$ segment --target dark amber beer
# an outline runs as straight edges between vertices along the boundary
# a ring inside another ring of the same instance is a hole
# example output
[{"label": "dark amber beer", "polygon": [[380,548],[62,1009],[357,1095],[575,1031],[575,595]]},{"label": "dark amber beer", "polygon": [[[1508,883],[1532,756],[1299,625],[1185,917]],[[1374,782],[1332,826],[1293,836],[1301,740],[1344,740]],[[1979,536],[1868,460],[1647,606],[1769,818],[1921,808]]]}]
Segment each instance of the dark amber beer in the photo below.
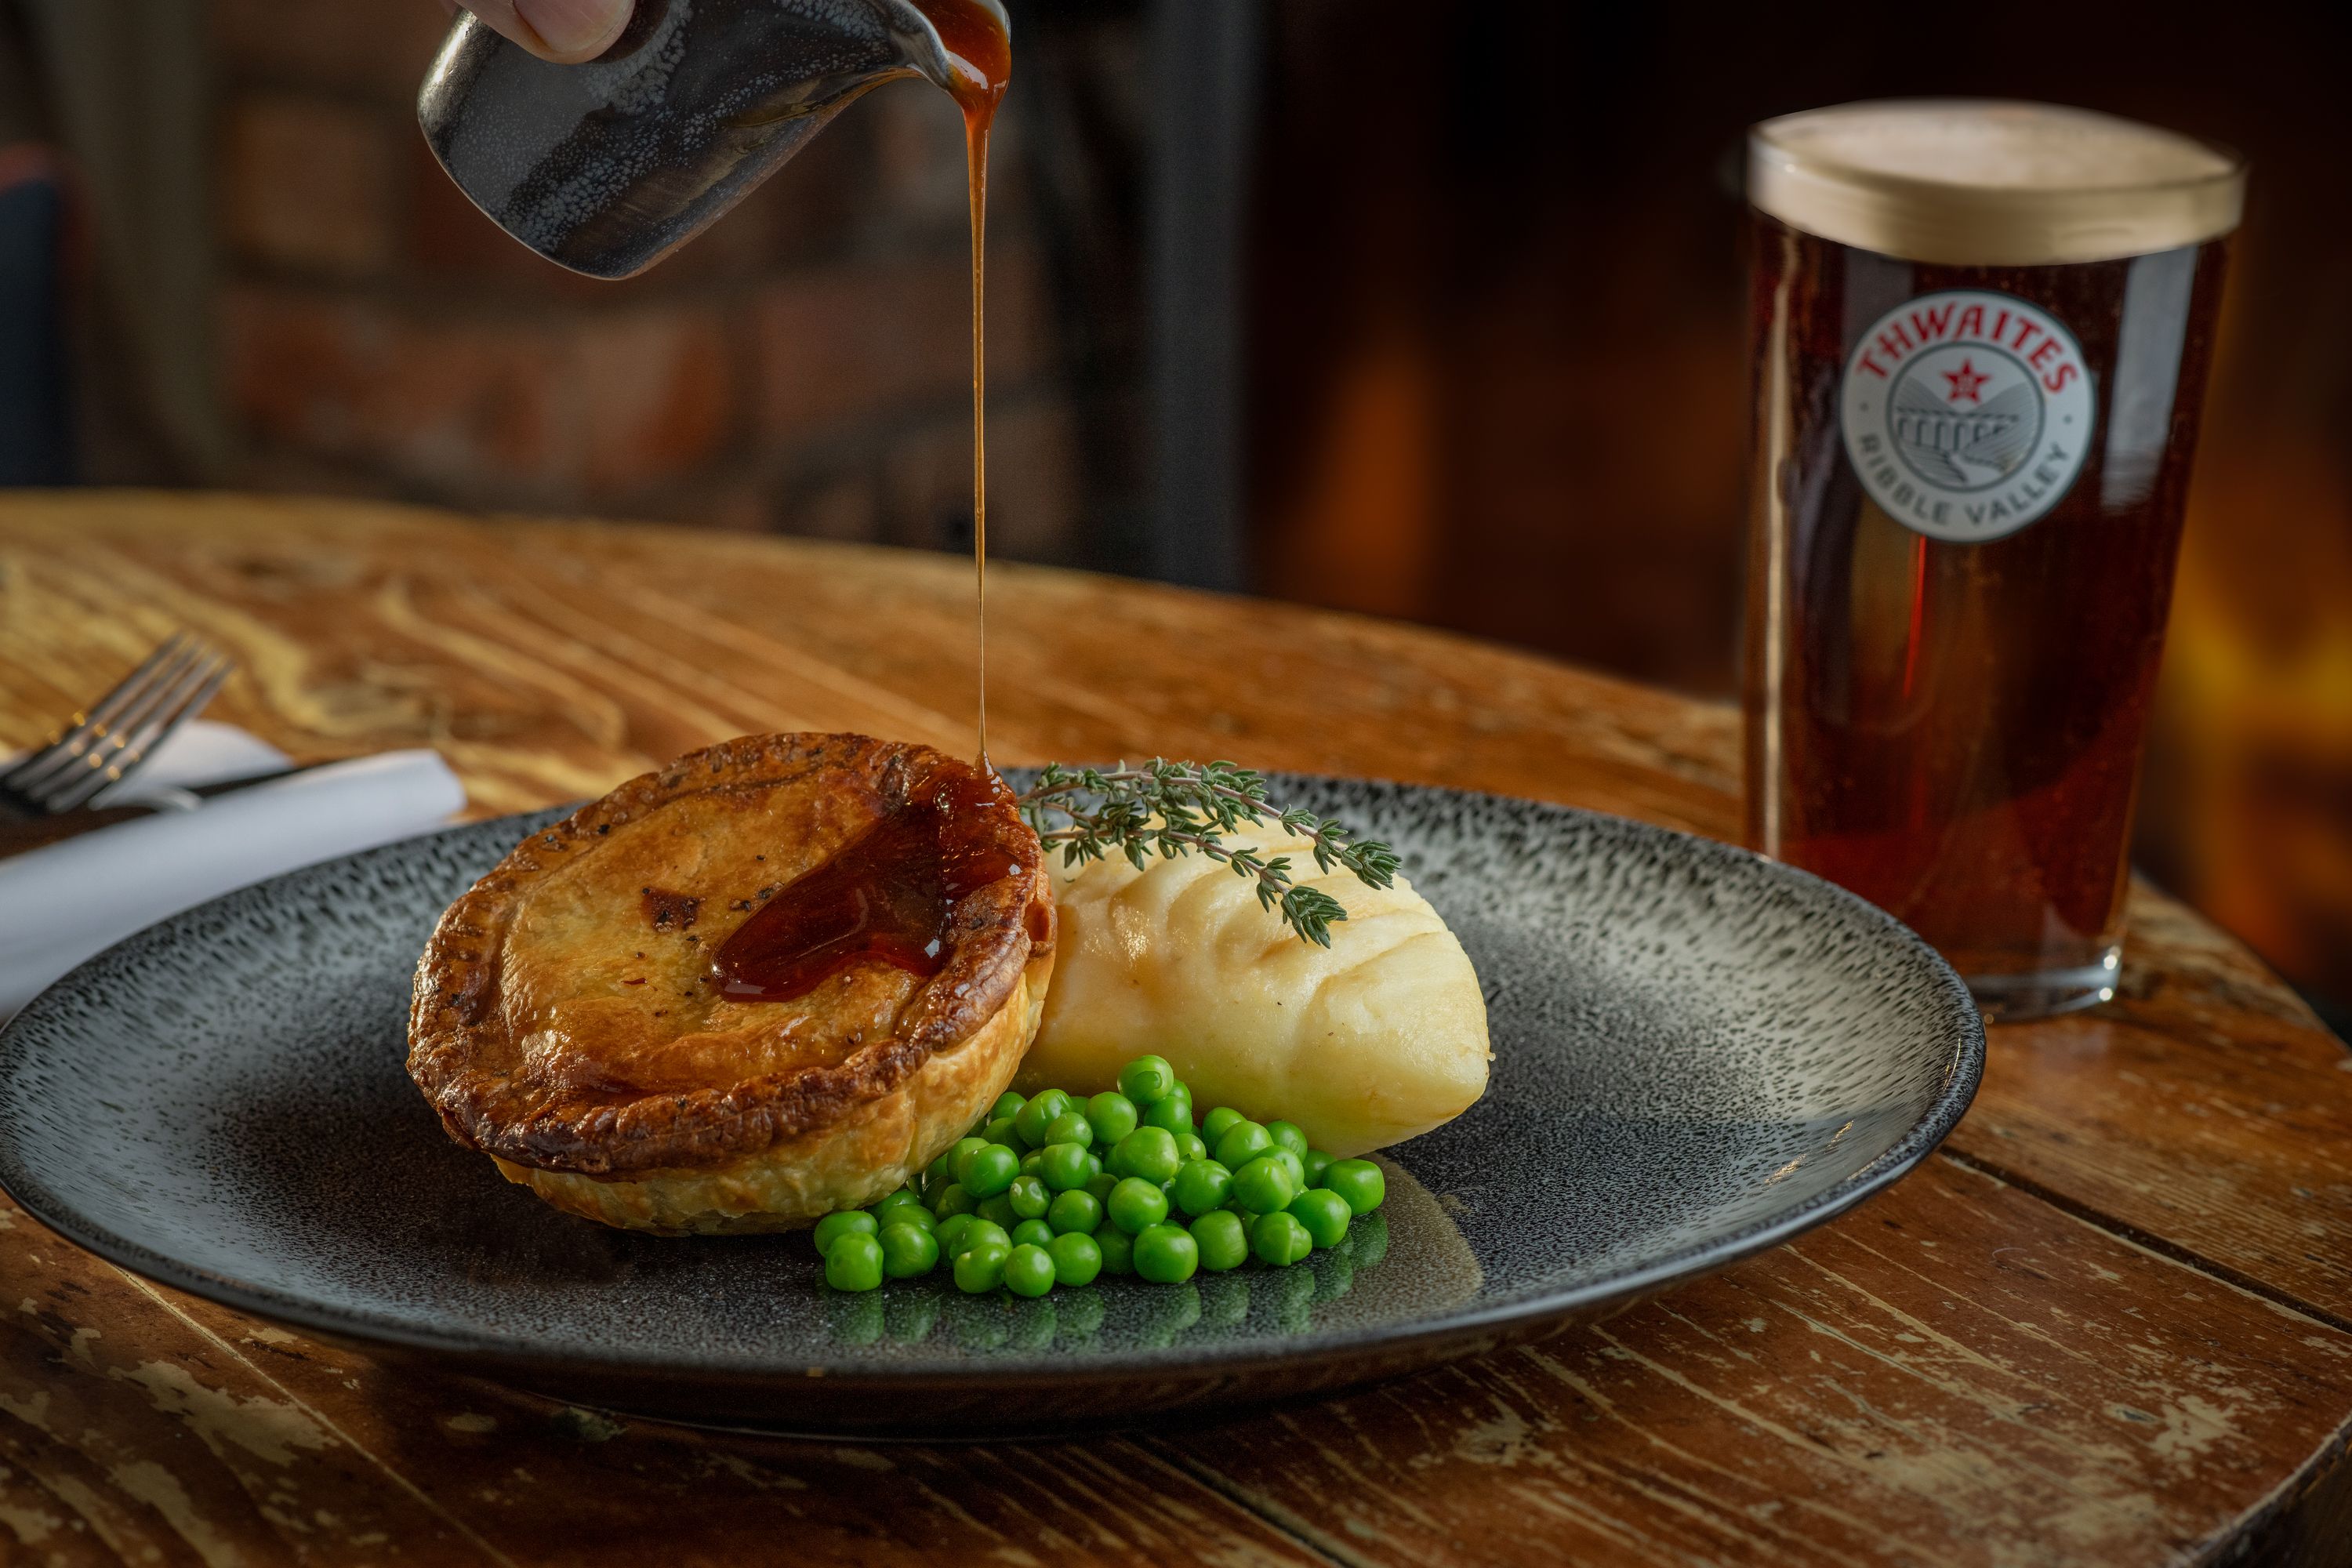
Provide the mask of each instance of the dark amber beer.
[{"label": "dark amber beer", "polygon": [[2036,1016],[2111,996],[2121,951],[2129,829],[2147,712],[2158,666],[2229,236],[2242,205],[2243,168],[2232,154],[2175,134],[2084,111],[2027,104],[1918,100],[1858,104],[1769,121],[1751,132],[1749,163],[1756,426],[1745,685],[1747,827],[1754,847],[1848,886],[1907,921],[1948,958],[1993,1017]]}]

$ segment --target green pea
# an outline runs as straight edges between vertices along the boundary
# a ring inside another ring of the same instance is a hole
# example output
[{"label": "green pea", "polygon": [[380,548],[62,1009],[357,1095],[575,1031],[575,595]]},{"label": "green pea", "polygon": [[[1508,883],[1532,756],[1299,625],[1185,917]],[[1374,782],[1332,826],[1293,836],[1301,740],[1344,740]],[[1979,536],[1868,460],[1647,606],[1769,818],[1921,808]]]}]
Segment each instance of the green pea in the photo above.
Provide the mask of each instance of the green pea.
[{"label": "green pea", "polygon": [[1234,1126],[1248,1119],[1234,1108],[1220,1106],[1211,1110],[1201,1121],[1202,1136],[1213,1146]]},{"label": "green pea", "polygon": [[1162,1129],[1171,1133],[1187,1132],[1193,1131],[1191,1100],[1187,1094],[1172,1093],[1154,1102],[1144,1110],[1141,1120],[1146,1127]]},{"label": "green pea", "polygon": [[971,1154],[987,1146],[987,1140],[977,1136],[968,1136],[958,1141],[932,1166],[933,1171],[943,1170],[950,1181],[961,1181],[964,1163]]},{"label": "green pea", "polygon": [[916,1224],[900,1222],[885,1226],[878,1236],[882,1269],[891,1279],[917,1278],[932,1272],[941,1253],[939,1242],[930,1231]]},{"label": "green pea", "polygon": [[1137,1235],[1166,1219],[1169,1210],[1167,1194],[1156,1184],[1143,1178],[1130,1177],[1120,1181],[1105,1206],[1108,1216],[1114,1225],[1129,1235]]},{"label": "green pea", "polygon": [[1133,1272],[1132,1253],[1133,1238],[1115,1226],[1104,1226],[1093,1235],[1102,1257],[1102,1267],[1105,1271],[1116,1275],[1128,1275]]},{"label": "green pea", "polygon": [[1089,1182],[1105,1173],[1104,1161],[1101,1155],[1091,1148],[1087,1151],[1087,1174]]},{"label": "green pea", "polygon": [[1380,1167],[1369,1160],[1352,1159],[1334,1163],[1323,1173],[1323,1185],[1344,1199],[1353,1215],[1361,1215],[1371,1213],[1384,1201],[1385,1181]]},{"label": "green pea", "polygon": [[1347,1236],[1352,1215],[1346,1201],[1338,1194],[1323,1188],[1299,1192],[1288,1206],[1288,1211],[1307,1231],[1315,1246],[1326,1248],[1335,1247]]},{"label": "green pea", "polygon": [[1215,1157],[1230,1169],[1237,1171],[1252,1159],[1266,1152],[1274,1147],[1274,1142],[1267,1129],[1255,1122],[1244,1121],[1233,1124],[1214,1143]]},{"label": "green pea", "polygon": [[1006,1197],[1016,1215],[1024,1219],[1042,1217],[1050,1205],[1052,1194],[1040,1177],[1034,1174],[1024,1174],[1016,1178],[1007,1190]]},{"label": "green pea", "polygon": [[987,1121],[1017,1117],[1026,1103],[1025,1097],[1015,1091],[1008,1089],[1000,1096],[988,1114]]},{"label": "green pea", "polygon": [[1199,1267],[1213,1272],[1223,1272],[1238,1267],[1250,1257],[1250,1240],[1248,1230],[1239,1216],[1222,1208],[1199,1215],[1187,1228],[1196,1247]]},{"label": "green pea", "polygon": [[940,1195],[935,1211],[942,1220],[960,1215],[968,1215],[975,1211],[980,1200],[961,1184],[950,1184]]},{"label": "green pea", "polygon": [[1091,1235],[1099,1228],[1103,1216],[1102,1203],[1084,1190],[1072,1190],[1056,1194],[1045,1215],[1050,1228],[1057,1234],[1081,1233]]},{"label": "green pea", "polygon": [[1171,1194],[1177,1207],[1189,1215],[1200,1215],[1221,1207],[1232,1198],[1233,1175],[1224,1166],[1213,1161],[1196,1158],[1184,1164],[1176,1174]]},{"label": "green pea", "polygon": [[1108,1164],[1110,1172],[1122,1177],[1139,1178],[1156,1184],[1172,1179],[1182,1163],[1173,1134],[1162,1128],[1146,1126],[1129,1134],[1113,1147]]},{"label": "green pea", "polygon": [[825,1281],[837,1290],[856,1292],[878,1289],[884,1277],[884,1254],[882,1247],[872,1234],[866,1232],[846,1232],[839,1234],[825,1255]]},{"label": "green pea", "polygon": [[946,1167],[947,1162],[944,1157],[924,1172],[919,1179],[920,1193],[926,1206],[933,1206],[946,1188],[953,1184],[953,1173]]},{"label": "green pea", "polygon": [[1054,1233],[1045,1218],[1024,1218],[1011,1230],[1011,1238],[1015,1246],[1031,1245],[1044,1246],[1051,1241]]},{"label": "green pea", "polygon": [[996,1246],[1009,1252],[1012,1244],[1007,1230],[992,1222],[974,1216],[961,1238],[953,1256],[961,1256],[963,1252]]},{"label": "green pea", "polygon": [[1013,1208],[1008,1194],[1001,1194],[982,1201],[975,1210],[976,1215],[1008,1230],[1022,1218]]},{"label": "green pea", "polygon": [[1118,1082],[1119,1090],[1137,1106],[1149,1106],[1169,1094],[1177,1082],[1174,1069],[1165,1058],[1154,1054],[1130,1060],[1121,1070]]},{"label": "green pea", "polygon": [[1267,1130],[1276,1146],[1286,1149],[1303,1159],[1310,1145],[1302,1129],[1293,1122],[1286,1121],[1276,1121],[1267,1124]]},{"label": "green pea", "polygon": [[819,1254],[829,1256],[835,1243],[843,1236],[853,1233],[871,1237],[877,1233],[880,1226],[873,1215],[855,1210],[842,1210],[827,1215],[818,1221],[814,1230],[814,1240]]},{"label": "green pea", "polygon": [[928,1230],[936,1227],[938,1218],[920,1200],[909,1192],[886,1199],[869,1211],[875,1216],[879,1229],[887,1229],[892,1224],[908,1223],[919,1225]]},{"label": "green pea", "polygon": [[1047,1135],[1047,1129],[1053,1121],[1071,1109],[1068,1095],[1058,1089],[1048,1089],[1032,1098],[1018,1114],[1016,1126],[1024,1142],[1031,1146],[1041,1146],[1051,1141]]},{"label": "green pea", "polygon": [[1127,1096],[1114,1089],[1096,1094],[1086,1103],[1085,1113],[1095,1133],[1094,1142],[1105,1147],[1114,1144],[1134,1130],[1139,1122],[1139,1109]]},{"label": "green pea", "polygon": [[1180,1131],[1175,1135],[1181,1159],[1187,1161],[1202,1160],[1208,1158],[1208,1148],[1204,1140],[1190,1131]]},{"label": "green pea", "polygon": [[1091,1122],[1083,1111],[1072,1110],[1055,1117],[1045,1127],[1045,1142],[1049,1144],[1075,1143],[1082,1147],[1089,1146],[1094,1142],[1094,1131]]},{"label": "green pea", "polygon": [[1084,1187],[1089,1177],[1087,1150],[1076,1142],[1061,1142],[1048,1145],[1043,1152],[1036,1173],[1051,1192],[1062,1193]]},{"label": "green pea", "polygon": [[1312,1238],[1298,1220],[1286,1211],[1266,1213],[1261,1215],[1250,1228],[1251,1248],[1260,1260],[1276,1267],[1286,1267],[1307,1258],[1312,1252]]},{"label": "green pea", "polygon": [[1247,1209],[1256,1215],[1268,1215],[1286,1209],[1297,1192],[1297,1185],[1286,1165],[1274,1156],[1262,1154],[1241,1166],[1233,1175],[1234,1196]]},{"label": "green pea", "polygon": [[939,1222],[936,1239],[944,1255],[951,1259],[959,1252],[962,1239],[976,1217],[968,1212],[951,1215]]},{"label": "green pea", "polygon": [[1098,1204],[1105,1204],[1121,1178],[1108,1172],[1097,1172],[1090,1175],[1083,1190],[1096,1198]]},{"label": "green pea", "polygon": [[992,1143],[972,1155],[966,1163],[960,1183],[977,1198],[984,1200],[1005,1192],[1020,1173],[1020,1155],[1013,1148],[1001,1143]]},{"label": "green pea", "polygon": [[1005,1266],[1013,1249],[1002,1243],[992,1242],[965,1251],[955,1259],[952,1273],[957,1289],[968,1294],[982,1294],[994,1289],[1003,1283]]},{"label": "green pea", "polygon": [[1103,1268],[1103,1253],[1092,1236],[1073,1231],[1056,1236],[1046,1249],[1054,1265],[1055,1282],[1066,1286],[1083,1286],[1092,1283]]},{"label": "green pea", "polygon": [[1328,1168],[1334,1162],[1334,1157],[1327,1152],[1310,1147],[1301,1158],[1307,1185],[1311,1188],[1322,1186]]},{"label": "green pea", "polygon": [[1264,1156],[1277,1161],[1289,1173],[1295,1191],[1305,1191],[1307,1184],[1305,1179],[1304,1164],[1300,1156],[1294,1152],[1277,1145]]},{"label": "green pea", "polygon": [[989,1143],[1010,1147],[1018,1150],[1022,1145],[1017,1128],[1017,1117],[1002,1117],[991,1120],[980,1135]]},{"label": "green pea", "polygon": [[904,1205],[921,1206],[921,1200],[918,1193],[904,1185],[887,1194],[867,1207],[878,1217],[887,1210]]},{"label": "green pea", "polygon": [[1023,1153],[1020,1160],[1020,1173],[1024,1175],[1036,1174],[1042,1168],[1044,1151],[1040,1149],[1031,1149]]},{"label": "green pea", "polygon": [[1151,1226],[1136,1237],[1132,1258],[1137,1274],[1156,1284],[1177,1285],[1190,1279],[1199,1265],[1199,1249],[1190,1232],[1171,1225],[1160,1224]]},{"label": "green pea", "polygon": [[1033,1298],[1045,1295],[1052,1289],[1055,1279],[1055,1268],[1053,1258],[1043,1246],[1024,1244],[1015,1247],[1004,1259],[1000,1271],[1003,1285],[1017,1295]]}]

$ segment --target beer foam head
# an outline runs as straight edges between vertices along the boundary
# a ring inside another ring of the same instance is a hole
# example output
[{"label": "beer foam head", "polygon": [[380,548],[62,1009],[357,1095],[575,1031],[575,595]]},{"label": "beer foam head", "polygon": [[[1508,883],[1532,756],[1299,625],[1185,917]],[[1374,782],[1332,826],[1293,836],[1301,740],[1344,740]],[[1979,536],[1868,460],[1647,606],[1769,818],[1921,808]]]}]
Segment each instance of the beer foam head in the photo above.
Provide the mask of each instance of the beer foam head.
[{"label": "beer foam head", "polygon": [[2244,166],[2234,153],[2180,134],[2089,110],[2033,103],[1962,100],[1892,100],[1852,104],[1776,119],[1754,127],[1749,138],[1748,194],[1753,205],[1792,227],[1836,242],[1914,260],[1962,265],[2040,265],[2110,259],[2197,244],[2235,228],[2243,205]]}]

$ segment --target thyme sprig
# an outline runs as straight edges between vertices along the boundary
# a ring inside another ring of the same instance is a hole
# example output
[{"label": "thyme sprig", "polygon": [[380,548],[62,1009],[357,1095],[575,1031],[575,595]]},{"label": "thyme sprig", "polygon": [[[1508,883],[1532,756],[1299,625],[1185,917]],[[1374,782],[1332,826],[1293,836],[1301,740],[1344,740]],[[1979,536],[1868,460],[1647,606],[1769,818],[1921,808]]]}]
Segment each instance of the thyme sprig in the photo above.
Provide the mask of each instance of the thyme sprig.
[{"label": "thyme sprig", "polygon": [[1196,851],[1255,883],[1256,897],[1306,941],[1328,948],[1330,922],[1348,919],[1344,905],[1322,889],[1297,885],[1288,855],[1268,858],[1252,847],[1225,845],[1223,837],[1244,827],[1273,823],[1288,835],[1310,841],[1318,868],[1328,874],[1336,865],[1375,889],[1390,887],[1401,863],[1393,848],[1307,809],[1276,807],[1262,775],[1228,762],[1196,763],[1155,759],[1146,766],[1068,769],[1057,763],[1045,767],[1036,785],[1020,798],[1021,809],[1043,843],[1062,847],[1066,865],[1076,866],[1119,852],[1140,870],[1150,857],[1177,858]]}]

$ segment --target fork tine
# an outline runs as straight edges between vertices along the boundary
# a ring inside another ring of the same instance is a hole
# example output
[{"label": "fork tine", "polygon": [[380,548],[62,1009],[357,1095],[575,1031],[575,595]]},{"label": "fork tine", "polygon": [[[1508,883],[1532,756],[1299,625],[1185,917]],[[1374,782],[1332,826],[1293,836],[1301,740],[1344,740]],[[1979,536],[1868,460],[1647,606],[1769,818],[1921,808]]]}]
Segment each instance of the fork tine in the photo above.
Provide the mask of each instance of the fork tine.
[{"label": "fork tine", "polygon": [[200,714],[236,667],[233,659],[216,651],[209,650],[207,668],[190,678],[191,685],[183,688],[185,695],[174,710],[152,717],[133,733],[122,756],[117,762],[114,769],[120,776],[126,776],[139,766],[173,734]]},{"label": "fork tine", "polygon": [[68,756],[31,783],[26,792],[47,803],[65,795],[88,777],[100,777],[148,719],[174,700],[178,691],[208,667],[213,655],[203,644],[192,645],[167,665],[126,705],[118,707],[111,723],[99,727],[91,742],[78,754]]},{"label": "fork tine", "polygon": [[47,799],[49,811],[68,811],[83,804],[103,789],[139,770],[152,749],[200,713],[235,668],[233,661],[206,648],[201,660],[156,702],[148,705],[109,737],[109,749],[102,759],[94,753],[91,765],[82,775],[64,782]]},{"label": "fork tine", "polygon": [[36,794],[40,784],[68,768],[101,740],[128,707],[176,675],[195,650],[194,640],[184,631],[165,640],[142,665],[89,709],[79,713],[46,746],[30,754],[0,777],[0,785]]},{"label": "fork tine", "polygon": [[89,709],[78,712],[42,747],[35,749],[0,777],[0,784],[11,784],[53,762],[58,753],[103,723],[165,663],[182,652],[190,637],[184,631],[176,632],[157,647],[143,662]]},{"label": "fork tine", "polygon": [[166,639],[131,678],[120,685],[98,704],[92,717],[100,723],[114,723],[122,707],[130,700],[130,689],[141,675],[150,673],[169,656],[189,654],[199,650],[202,646],[191,632],[181,630]]}]

